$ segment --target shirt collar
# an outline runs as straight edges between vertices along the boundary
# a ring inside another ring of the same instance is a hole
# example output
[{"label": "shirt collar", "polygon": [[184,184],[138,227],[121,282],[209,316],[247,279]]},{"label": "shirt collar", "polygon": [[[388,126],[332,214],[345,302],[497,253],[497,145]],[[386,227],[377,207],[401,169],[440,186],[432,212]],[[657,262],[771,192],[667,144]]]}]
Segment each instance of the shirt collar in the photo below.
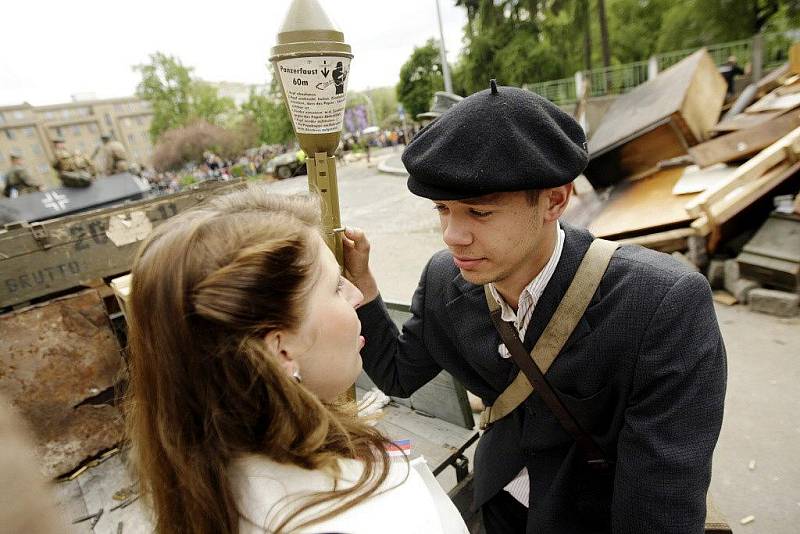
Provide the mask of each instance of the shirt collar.
[{"label": "shirt collar", "polygon": [[[523,301],[529,301],[529,310],[533,309],[544,291],[551,278],[560,259],[565,238],[565,234],[560,225],[560,221],[557,221],[556,228],[556,243],[553,253],[545,266],[523,290],[520,296],[520,309]],[[513,322],[517,320],[517,313],[505,301],[496,288],[494,283],[489,283],[489,288],[492,295],[501,307],[501,317],[504,321]]]}]

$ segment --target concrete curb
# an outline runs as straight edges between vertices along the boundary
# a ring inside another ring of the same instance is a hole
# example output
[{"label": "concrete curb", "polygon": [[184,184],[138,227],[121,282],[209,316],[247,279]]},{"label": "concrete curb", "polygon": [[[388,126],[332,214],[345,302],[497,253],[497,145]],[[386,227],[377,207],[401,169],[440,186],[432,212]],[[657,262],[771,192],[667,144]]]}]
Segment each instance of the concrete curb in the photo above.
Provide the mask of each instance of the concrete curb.
[{"label": "concrete curb", "polygon": [[403,167],[399,167],[395,165],[391,165],[389,161],[393,156],[389,156],[378,163],[377,167],[378,171],[389,174],[400,175],[404,176],[408,175],[407,170]]}]

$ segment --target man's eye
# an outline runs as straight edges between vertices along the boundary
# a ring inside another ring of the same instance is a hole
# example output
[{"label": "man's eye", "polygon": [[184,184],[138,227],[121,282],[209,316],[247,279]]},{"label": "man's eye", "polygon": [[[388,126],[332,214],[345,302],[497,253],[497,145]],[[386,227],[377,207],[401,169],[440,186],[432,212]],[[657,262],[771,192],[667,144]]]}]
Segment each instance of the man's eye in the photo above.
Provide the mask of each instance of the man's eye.
[{"label": "man's eye", "polygon": [[439,212],[443,212],[447,211],[447,207],[443,205],[434,205],[434,207],[433,209]]},{"label": "man's eye", "polygon": [[475,216],[481,218],[490,216],[493,213],[490,211],[481,211],[472,209],[471,211],[470,209],[470,213]]}]

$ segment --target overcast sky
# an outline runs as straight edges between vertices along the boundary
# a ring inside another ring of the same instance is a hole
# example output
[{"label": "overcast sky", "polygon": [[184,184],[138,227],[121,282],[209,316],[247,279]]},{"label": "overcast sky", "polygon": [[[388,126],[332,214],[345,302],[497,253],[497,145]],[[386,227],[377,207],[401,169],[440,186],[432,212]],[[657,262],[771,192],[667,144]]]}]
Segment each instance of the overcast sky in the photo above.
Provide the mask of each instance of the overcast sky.
[{"label": "overcast sky", "polygon": [[[66,102],[76,93],[95,93],[98,99],[133,95],[139,76],[130,66],[147,62],[149,54],[159,51],[179,57],[185,65],[194,67],[194,75],[207,80],[258,83],[266,81],[269,52],[291,0],[230,0],[218,1],[138,0],[134,2],[114,2],[95,0],[73,0],[66,2],[35,0],[7,0],[3,4],[0,32],[0,106],[28,102],[36,106]],[[349,88],[356,90],[397,84],[400,66],[408,59],[414,47],[438,35],[435,0],[319,0],[326,11],[342,30],[354,53]],[[454,0],[440,0],[448,58],[452,65],[462,46],[463,27],[466,21],[465,9],[454,7]]]}]

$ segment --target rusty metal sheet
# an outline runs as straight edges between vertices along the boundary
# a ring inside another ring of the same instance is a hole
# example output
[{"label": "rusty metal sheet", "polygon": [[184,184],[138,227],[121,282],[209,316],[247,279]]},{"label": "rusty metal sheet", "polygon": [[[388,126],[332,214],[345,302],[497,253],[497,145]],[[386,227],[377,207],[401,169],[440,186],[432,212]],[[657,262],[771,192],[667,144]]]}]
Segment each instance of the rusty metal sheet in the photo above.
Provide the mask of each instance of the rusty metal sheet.
[{"label": "rusty metal sheet", "polygon": [[0,391],[29,422],[36,436],[37,453],[43,472],[48,476],[57,476],[73,469],[83,460],[113,446],[122,440],[123,433],[122,418],[118,409],[110,404],[95,404],[94,399],[114,386],[124,374],[124,363],[102,300],[95,289],[83,292],[0,316]]}]

